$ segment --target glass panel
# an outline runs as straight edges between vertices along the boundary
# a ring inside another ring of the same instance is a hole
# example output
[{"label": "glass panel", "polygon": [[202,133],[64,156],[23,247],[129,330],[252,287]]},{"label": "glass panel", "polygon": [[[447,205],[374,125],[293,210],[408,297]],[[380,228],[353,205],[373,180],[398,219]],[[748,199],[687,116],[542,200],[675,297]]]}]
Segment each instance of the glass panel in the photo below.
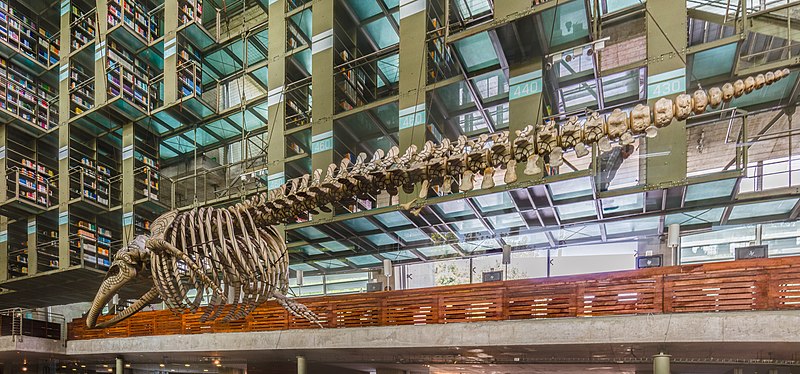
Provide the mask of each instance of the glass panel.
[{"label": "glass panel", "polygon": [[459,40],[454,43],[455,48],[464,65],[466,71],[471,72],[499,64],[499,62],[491,40],[487,32],[481,32],[481,33]]},{"label": "glass panel", "polygon": [[501,248],[501,244],[494,239],[486,239],[484,240],[458,243],[458,246],[467,252],[471,253],[484,251]]},{"label": "glass panel", "polygon": [[593,192],[592,185],[592,181],[591,177],[584,177],[580,178],[554,182],[547,185],[550,192],[552,200],[555,202],[571,199],[592,196]]},{"label": "glass panel", "polygon": [[605,223],[606,232],[609,236],[613,235],[632,234],[634,233],[639,234],[654,234],[658,232],[660,221],[659,217],[655,216],[656,217],[651,217],[636,219],[629,219],[622,221]]},{"label": "glass panel", "polygon": [[595,238],[599,238],[601,235],[600,226],[597,224],[592,224],[588,225],[581,225],[568,227],[554,231],[554,237],[557,242],[562,242],[572,240],[581,240]]},{"label": "glass panel", "polygon": [[456,222],[451,223],[456,233],[463,235],[480,232],[485,232],[486,228],[480,220],[476,219],[467,220]]},{"label": "glass panel", "polygon": [[406,265],[406,274],[410,276],[407,280],[407,285],[408,289],[449,285],[466,284],[470,282],[470,261],[467,259],[453,259],[442,261]]},{"label": "glass panel", "polygon": [[318,229],[314,227],[302,227],[304,228],[299,228],[292,231],[308,240],[312,240],[321,239],[328,236],[322,232]]},{"label": "glass panel", "polygon": [[348,0],[347,3],[353,10],[360,21],[378,14],[382,11],[376,0]]},{"label": "glass panel", "polygon": [[418,248],[419,252],[423,254],[424,256],[429,258],[451,256],[459,253],[449,245],[441,245],[437,246]]},{"label": "glass panel", "polygon": [[347,245],[343,244],[337,241],[330,241],[326,242],[320,243],[323,247],[330,251],[335,252],[340,252],[350,250],[354,249],[352,248],[354,247]]},{"label": "glass panel", "polygon": [[721,228],[716,228],[710,232],[682,236],[681,240],[680,263],[686,263],[731,260],[735,258],[735,248],[749,245],[755,238],[755,226],[729,226]]},{"label": "glass panel", "polygon": [[455,200],[453,201],[443,202],[435,205],[434,208],[443,218],[447,219],[451,219],[468,216],[475,216],[473,211],[465,200]]},{"label": "glass panel", "polygon": [[626,99],[633,100],[644,97],[644,87],[641,83],[641,69],[635,69],[602,77],[603,95],[605,103]]},{"label": "glass panel", "polygon": [[324,253],[312,245],[304,245],[297,248],[297,249],[301,251],[307,255],[316,255]]},{"label": "glass panel", "polygon": [[480,196],[472,198],[476,205],[482,213],[487,213],[502,210],[511,209],[515,207],[513,200],[507,192],[501,192],[493,194]]},{"label": "glass panel", "polygon": [[312,266],[309,265],[304,263],[299,263],[297,264],[293,264],[289,266],[289,268],[296,271],[296,270],[307,271],[313,271],[318,270]]},{"label": "glass panel", "polygon": [[396,240],[387,234],[383,233],[378,234],[370,235],[364,237],[375,245],[380,246],[388,245],[397,243]]},{"label": "glass panel", "polygon": [[318,261],[314,262],[314,264],[322,268],[329,269],[347,267],[347,265],[341,261],[336,259],[329,259],[331,260],[326,260]]},{"label": "glass panel", "polygon": [[753,204],[741,205],[735,206],[732,211],[729,218],[731,220],[750,218],[786,214],[788,214],[797,203],[798,199],[785,199],[787,200],[772,201]]},{"label": "glass panel", "polygon": [[401,250],[399,251],[387,252],[379,254],[390,261],[400,261],[413,259],[417,259],[419,258],[410,251],[406,250]]},{"label": "glass panel", "polygon": [[606,6],[605,13],[611,13],[625,8],[630,7],[644,3],[644,0],[605,0]]},{"label": "glass panel", "polygon": [[719,223],[720,220],[724,211],[724,208],[714,208],[710,209],[707,209],[681,213],[668,214],[665,219],[665,227],[671,224],[690,225],[709,223],[714,224]]},{"label": "glass panel", "polygon": [[520,215],[521,214],[515,212],[496,216],[487,217],[487,219],[495,230],[496,231],[505,231],[517,228],[526,227],[526,223],[525,222]]},{"label": "glass panel", "polygon": [[593,79],[583,82],[562,88],[561,93],[563,100],[564,111],[568,113],[585,108],[598,108],[598,99],[596,81]]},{"label": "glass panel", "polygon": [[291,15],[291,20],[297,25],[302,33],[310,39],[312,35],[312,12],[309,8],[302,11],[292,16]]},{"label": "glass panel", "polygon": [[731,196],[736,185],[736,179],[727,179],[723,180],[701,183],[687,186],[685,201],[686,203],[726,197]]},{"label": "glass panel", "polygon": [[397,33],[391,25],[388,18],[384,17],[366,24],[364,27],[366,31],[380,49],[383,49],[396,44],[399,43],[399,37]]},{"label": "glass panel", "polygon": [[484,74],[471,79],[471,80],[475,87],[478,94],[483,102],[488,102],[500,99],[501,98],[508,97],[509,87],[505,74],[501,69],[496,71]]},{"label": "glass panel", "polygon": [[635,256],[637,248],[637,243],[633,242],[625,242],[621,243],[615,243],[568,247],[551,250],[552,265],[550,269],[551,276],[585,274],[614,271],[627,270],[631,270],[635,268]]},{"label": "glass panel", "polygon": [[542,12],[542,26],[544,29],[545,39],[550,42],[548,44],[552,47],[575,41],[588,36],[588,24],[584,1],[576,0],[560,5],[555,8],[551,8]]},{"label": "glass panel", "polygon": [[[382,74],[382,76],[378,83],[378,87],[382,87],[386,84],[392,84],[398,82],[399,78],[399,54],[395,54],[382,59],[377,61],[378,68]],[[384,76],[389,81],[387,82],[384,81]]]},{"label": "glass panel", "polygon": [[376,230],[379,228],[376,226],[366,218],[360,217],[362,218],[358,218],[347,220],[342,222],[351,229],[358,232],[366,232]]},{"label": "glass panel", "polygon": [[611,215],[621,213],[635,211],[642,211],[644,207],[644,201],[643,194],[639,193],[635,194],[604,198],[601,199],[601,205],[603,210],[603,214],[607,214]]},{"label": "glass panel", "polygon": [[545,232],[537,232],[539,233],[534,233],[512,236],[503,237],[503,240],[508,244],[514,247],[526,246],[549,243],[549,241]]},{"label": "glass panel", "polygon": [[574,220],[575,219],[591,217],[596,217],[597,215],[596,209],[594,201],[586,201],[582,202],[579,202],[557,206],[554,208],[562,221]]},{"label": "glass panel", "polygon": [[429,240],[429,237],[421,230],[417,228],[408,229],[396,231],[396,233],[403,241],[408,242],[414,242],[426,240]]},{"label": "glass panel", "polygon": [[798,72],[794,71],[787,77],[773,84],[752,92],[751,93],[732,100],[729,107],[741,107],[764,103],[779,100],[787,97],[797,79]]},{"label": "glass panel", "polygon": [[389,212],[385,213],[374,216],[380,223],[389,228],[404,226],[413,224],[413,223],[400,212]]},{"label": "glass panel", "polygon": [[382,261],[373,256],[369,255],[364,255],[362,256],[358,256],[348,257],[347,260],[352,263],[358,266],[367,266],[380,264]]},{"label": "glass panel", "polygon": [[712,77],[720,75],[729,75],[733,67],[733,63],[737,47],[737,43],[734,43],[699,52],[694,54],[692,66],[692,78],[698,80]]},{"label": "glass panel", "polygon": [[489,0],[455,0],[456,6],[462,19],[469,19],[487,13],[491,12],[491,5]]}]

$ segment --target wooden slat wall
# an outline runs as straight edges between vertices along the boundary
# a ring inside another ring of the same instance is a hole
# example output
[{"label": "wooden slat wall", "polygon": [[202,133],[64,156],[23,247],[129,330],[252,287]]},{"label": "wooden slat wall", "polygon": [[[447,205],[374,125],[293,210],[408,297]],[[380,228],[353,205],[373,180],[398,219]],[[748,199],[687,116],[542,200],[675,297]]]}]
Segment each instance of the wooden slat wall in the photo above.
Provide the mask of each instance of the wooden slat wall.
[{"label": "wooden slat wall", "polygon": [[[333,328],[401,325],[416,325],[482,321],[642,314],[758,310],[800,309],[800,256],[770,259],[747,260],[719,263],[668,267],[589,275],[522,280],[337,296],[304,298],[299,300],[320,316],[322,327]],[[87,330],[83,319],[76,319],[69,324],[69,340],[159,335],[265,331],[289,329],[319,328],[305,320],[291,315],[275,302],[267,302],[244,319],[228,322],[200,322],[205,309],[179,315],[166,311],[141,312],[111,328]]]}]

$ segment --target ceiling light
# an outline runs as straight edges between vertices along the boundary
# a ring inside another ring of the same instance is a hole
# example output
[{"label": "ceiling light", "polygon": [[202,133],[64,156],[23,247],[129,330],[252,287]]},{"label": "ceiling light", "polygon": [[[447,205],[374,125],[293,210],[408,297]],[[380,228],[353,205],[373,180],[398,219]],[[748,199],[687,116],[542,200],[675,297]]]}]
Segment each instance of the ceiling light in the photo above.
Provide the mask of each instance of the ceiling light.
[{"label": "ceiling light", "polygon": [[27,372],[28,368],[27,370],[27,367],[23,366],[22,369],[23,372]]},{"label": "ceiling light", "polygon": [[213,364],[218,365],[220,364],[220,359],[214,359],[213,362]]},{"label": "ceiling light", "polygon": [[81,368],[86,368],[86,365],[80,365]]},{"label": "ceiling light", "polygon": [[130,368],[131,366],[131,364],[125,364],[126,369],[127,368]]},{"label": "ceiling light", "polygon": [[159,367],[163,368],[164,366],[165,368],[165,364],[161,363],[160,365],[159,363]]},{"label": "ceiling light", "polygon": [[188,364],[183,365],[186,367],[190,367],[191,365],[187,363]]},{"label": "ceiling light", "polygon": [[113,372],[113,369],[112,368],[108,368],[108,372]]},{"label": "ceiling light", "polygon": [[208,372],[208,369],[203,369],[204,372]]}]

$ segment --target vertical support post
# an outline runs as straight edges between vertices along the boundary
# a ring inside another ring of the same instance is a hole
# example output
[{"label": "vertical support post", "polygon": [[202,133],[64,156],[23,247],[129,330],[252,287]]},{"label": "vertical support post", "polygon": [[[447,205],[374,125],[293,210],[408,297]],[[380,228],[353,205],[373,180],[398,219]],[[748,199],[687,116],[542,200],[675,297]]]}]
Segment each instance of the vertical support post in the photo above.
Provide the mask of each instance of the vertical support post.
[{"label": "vertical support post", "polygon": [[135,178],[134,171],[135,166],[134,149],[135,142],[134,129],[134,123],[125,123],[122,129],[122,179],[121,183],[122,231],[122,238],[125,243],[129,242],[133,237],[135,232],[134,227]]},{"label": "vertical support post", "polygon": [[[427,108],[426,104],[427,68],[426,42],[427,26],[427,0],[401,0],[399,13],[400,19],[400,40],[399,75],[399,146],[401,153],[414,144],[420,149],[426,141]],[[410,202],[418,194],[410,195],[401,192],[399,198],[401,204]]]},{"label": "vertical support post", "polygon": [[[333,117],[335,109],[334,74],[334,33],[342,30],[334,30],[334,5],[335,1],[331,0],[315,1],[313,6],[312,31],[312,98],[313,104],[312,111],[313,125],[311,130],[312,134],[311,150],[312,170],[319,169],[325,170],[329,164],[335,162],[333,148]],[[332,213],[321,212],[317,217],[324,218],[332,217]]]},{"label": "vertical support post", "polygon": [[28,265],[28,275],[35,275],[38,271],[38,262],[37,239],[36,230],[37,232],[36,217],[35,215],[33,216],[29,216],[27,222],[27,243]]},{"label": "vertical support post", "polygon": [[670,356],[663,353],[659,353],[658,355],[653,356],[653,374],[670,374]]},{"label": "vertical support post", "polygon": [[96,14],[97,16],[95,50],[94,59],[95,73],[94,71],[95,81],[95,88],[94,92],[95,96],[95,107],[102,107],[106,102],[108,97],[107,90],[106,64],[107,42],[106,34],[108,29],[108,5],[107,0],[97,0]]},{"label": "vertical support post", "polygon": [[[521,130],[528,125],[534,125],[542,121],[544,114],[542,91],[543,87],[543,66],[541,58],[535,58],[530,61],[520,65],[511,67],[509,74],[509,131],[512,144],[516,136],[516,131]],[[520,181],[541,177],[543,175],[526,175],[522,172],[525,168],[525,163],[518,163],[517,168],[517,176]]]},{"label": "vertical support post", "polygon": [[70,70],[71,36],[70,28],[71,0],[61,0],[60,17],[60,45],[61,45],[58,81],[58,90],[59,94],[58,105],[59,126],[58,131],[58,178],[57,182],[58,192],[58,210],[59,214],[58,227],[59,269],[70,267],[69,244],[69,230],[68,221],[70,193],[69,159],[70,117],[71,98],[69,93],[70,89]]},{"label": "vertical support post", "polygon": [[[664,97],[673,98],[686,90],[686,76],[685,51],[687,46],[686,33],[687,12],[685,2],[661,1],[647,1],[646,11],[648,78],[648,105],[652,107],[659,98]],[[648,154],[659,156],[646,158],[645,179],[648,185],[667,183],[676,183],[686,179],[687,171],[687,151],[686,147],[687,135],[685,121],[676,121],[659,131],[658,137],[646,139],[646,150]],[[656,14],[659,19],[653,19]]]},{"label": "vertical support post", "polygon": [[117,357],[115,360],[115,374],[123,374],[124,368],[124,362],[122,358],[121,357]]},{"label": "vertical support post", "polygon": [[269,128],[268,137],[268,149],[267,153],[269,174],[268,181],[268,188],[272,189],[282,184],[284,180],[283,174],[284,170],[285,142],[284,134],[285,124],[284,86],[285,82],[286,36],[285,0],[270,1],[269,9],[270,19],[270,26],[268,30],[268,48],[270,52],[268,67],[268,124]]},{"label": "vertical support post", "polygon": [[0,281],[8,280],[8,218],[4,216],[0,216]]},{"label": "vertical support post", "polygon": [[296,357],[297,361],[297,374],[307,374],[307,365],[306,360],[304,356],[298,356]]},{"label": "vertical support post", "polygon": [[164,96],[163,101],[165,106],[173,103],[178,99],[177,90],[177,65],[178,61],[177,46],[177,30],[179,26],[178,22],[179,16],[178,17],[179,6],[177,0],[164,0],[164,67],[163,92]]}]

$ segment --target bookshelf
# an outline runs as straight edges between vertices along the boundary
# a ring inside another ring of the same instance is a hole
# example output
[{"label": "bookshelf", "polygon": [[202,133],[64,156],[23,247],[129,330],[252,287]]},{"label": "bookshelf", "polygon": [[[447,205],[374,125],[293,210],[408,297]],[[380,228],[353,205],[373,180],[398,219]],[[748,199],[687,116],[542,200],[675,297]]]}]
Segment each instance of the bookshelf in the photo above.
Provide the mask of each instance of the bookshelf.
[{"label": "bookshelf", "polygon": [[179,96],[186,97],[193,94],[199,97],[202,95],[202,59],[199,50],[184,38],[179,37],[177,45],[178,47],[178,60],[177,64],[178,68],[178,90]]},{"label": "bookshelf", "polygon": [[71,19],[70,23],[71,37],[71,49],[75,51],[80,49],[94,40],[96,33],[96,11],[93,9],[86,13],[73,3],[71,6]]},{"label": "bookshelf", "polygon": [[180,24],[187,24],[191,22],[195,22],[202,25],[203,0],[179,0],[179,16],[178,14]]},{"label": "bookshelf", "polygon": [[70,61],[70,76],[69,91],[71,100],[70,103],[70,112],[74,115],[79,115],[94,108],[94,76],[91,74],[91,70],[81,65],[75,61]]},{"label": "bookshelf", "polygon": [[157,18],[149,14],[149,10],[141,2],[128,0],[108,0],[108,25],[109,29],[117,26],[122,25],[132,31],[135,35],[148,43],[156,39],[160,30],[160,23]]},{"label": "bookshelf", "polygon": [[135,163],[134,167],[135,173],[134,184],[135,196],[135,200],[146,199],[157,201],[159,200],[160,176],[159,171],[159,140],[157,136],[151,132],[143,129],[135,130],[134,155]]},{"label": "bookshelf", "polygon": [[38,264],[38,271],[45,271],[54,270],[59,267],[58,233],[57,212],[54,211],[36,216],[36,244]]},{"label": "bookshelf", "polygon": [[8,267],[9,277],[14,278],[28,275],[28,269],[29,267],[27,249],[27,238],[26,223],[23,219],[19,221],[11,222],[8,225]]},{"label": "bookshelf", "polygon": [[108,51],[106,69],[107,67],[108,93],[109,99],[120,96],[146,112],[148,110],[150,97],[148,93],[148,77],[150,73],[149,68],[145,61],[137,57],[135,54],[123,47],[121,43],[113,39],[108,39]]},{"label": "bookshelf", "polygon": [[54,154],[48,154],[49,146],[44,145],[42,141],[20,132],[9,132],[14,135],[9,135],[6,146],[7,168],[7,178],[6,178],[8,198],[18,197],[25,202],[47,208],[53,206],[57,197],[56,158]]},{"label": "bookshelf", "polygon": [[22,68],[4,58],[0,58],[0,110],[4,110],[10,113],[25,123],[39,128],[43,130],[48,130],[58,125],[57,101],[57,88],[48,84],[29,73],[25,72]]},{"label": "bookshelf", "polygon": [[31,60],[47,67],[58,63],[60,50],[59,41],[56,33],[45,27],[45,23],[24,11],[25,7],[13,1],[0,0],[0,42],[6,44]]},{"label": "bookshelf", "polygon": [[85,212],[72,209],[70,212],[70,253],[71,263],[76,265],[82,262],[87,267],[94,267],[103,270],[107,270],[111,263],[111,247],[115,236],[110,227],[98,224],[97,219]]},{"label": "bookshelf", "polygon": [[70,199],[81,199],[105,208],[111,208],[111,195],[112,191],[111,184],[112,179],[116,174],[116,163],[112,164],[100,157],[94,146],[96,144],[94,139],[82,139],[73,135],[70,144]]}]

